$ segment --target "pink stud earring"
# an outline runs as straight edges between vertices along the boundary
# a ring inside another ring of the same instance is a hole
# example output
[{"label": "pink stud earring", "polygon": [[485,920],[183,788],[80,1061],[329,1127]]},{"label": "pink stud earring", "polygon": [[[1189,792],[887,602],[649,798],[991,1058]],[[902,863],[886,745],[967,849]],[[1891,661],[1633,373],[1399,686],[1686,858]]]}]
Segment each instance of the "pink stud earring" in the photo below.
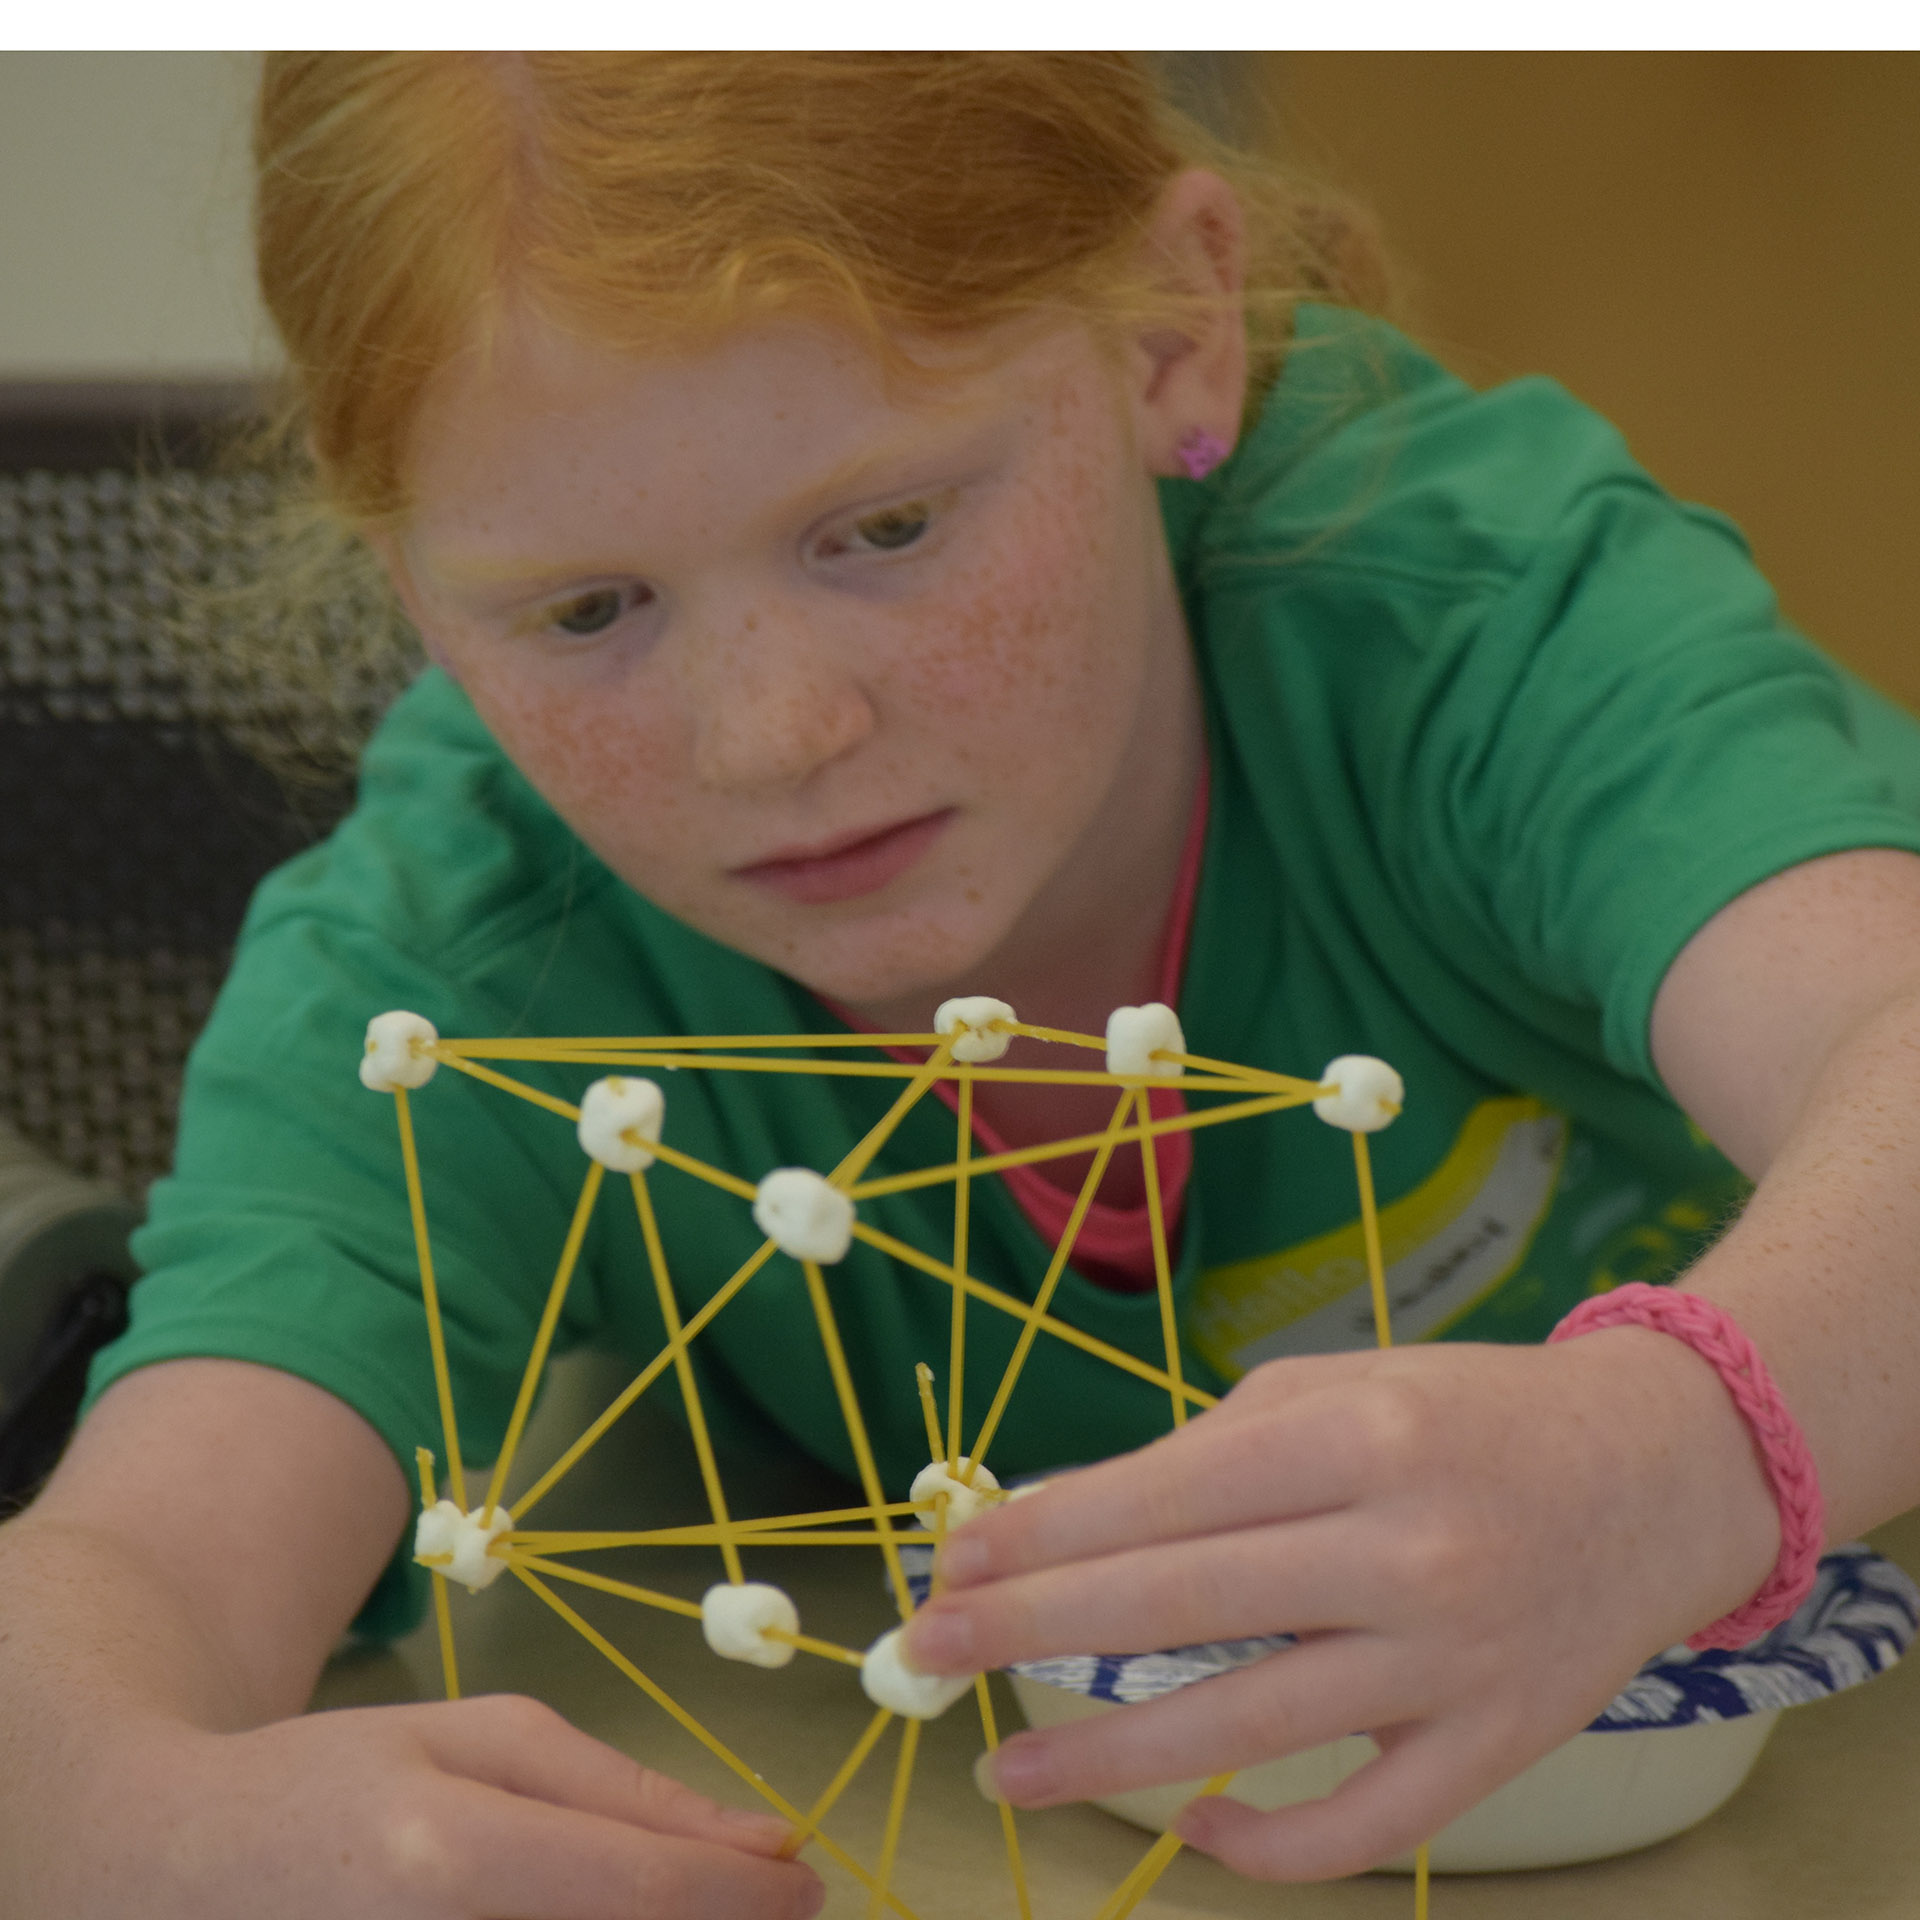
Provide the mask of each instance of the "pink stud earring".
[{"label": "pink stud earring", "polygon": [[1188,477],[1196,482],[1202,480],[1226,459],[1231,450],[1228,444],[1206,429],[1195,426],[1184,433],[1177,446],[1178,457]]}]

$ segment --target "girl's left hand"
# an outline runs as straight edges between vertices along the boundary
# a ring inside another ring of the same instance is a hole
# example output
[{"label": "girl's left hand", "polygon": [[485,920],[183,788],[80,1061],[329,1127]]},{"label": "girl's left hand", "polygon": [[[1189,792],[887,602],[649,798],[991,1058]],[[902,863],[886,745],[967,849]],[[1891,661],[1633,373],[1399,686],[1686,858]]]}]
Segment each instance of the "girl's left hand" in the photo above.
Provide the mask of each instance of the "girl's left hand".
[{"label": "girl's left hand", "polygon": [[1252,1372],[1220,1405],[1141,1451],[1071,1475],[954,1533],[939,1556],[944,1590],[915,1616],[904,1649],[917,1667],[954,1674],[1068,1653],[1142,1651],[1285,1630],[1302,1640],[1256,1665],[1114,1713],[1008,1739],[999,1749],[994,1778],[1009,1802],[1034,1807],[1221,1773],[1367,1730],[1382,1753],[1326,1799],[1260,1814],[1224,1796],[1194,1802],[1178,1824],[1183,1839],[1252,1877],[1301,1881],[1357,1872],[1406,1851],[1592,1720],[1648,1657],[1743,1602],[1763,1583],[1779,1546],[1775,1503],[1744,1423],[1712,1370],[1677,1340],[1627,1327],[1544,1348],[1445,1345],[1279,1360]]}]

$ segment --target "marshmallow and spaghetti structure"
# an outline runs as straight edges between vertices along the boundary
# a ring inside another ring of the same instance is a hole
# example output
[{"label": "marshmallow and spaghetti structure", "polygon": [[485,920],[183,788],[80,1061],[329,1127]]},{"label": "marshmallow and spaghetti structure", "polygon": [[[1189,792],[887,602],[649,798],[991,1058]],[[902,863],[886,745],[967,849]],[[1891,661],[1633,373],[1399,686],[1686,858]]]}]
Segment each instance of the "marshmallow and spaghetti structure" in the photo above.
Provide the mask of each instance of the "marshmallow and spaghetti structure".
[{"label": "marshmallow and spaghetti structure", "polygon": [[[813,1845],[867,1888],[869,1920],[916,1918],[893,1888],[922,1725],[972,1694],[989,1754],[999,1735],[985,1674],[954,1680],[918,1674],[898,1656],[899,1635],[916,1604],[901,1554],[1007,1498],[986,1459],[1037,1341],[1062,1340],[1165,1394],[1170,1428],[1216,1400],[1184,1378],[1156,1141],[1163,1136],[1304,1106],[1351,1135],[1377,1333],[1389,1345],[1391,1330],[1367,1136],[1397,1115],[1403,1091],[1391,1067],[1365,1056],[1342,1056],[1313,1080],[1191,1055],[1171,1007],[1117,1008],[1103,1037],[1026,1024],[1003,1001],[976,995],[942,1005],[930,1033],[446,1039],[422,1016],[395,1010],[370,1020],[360,1080],[393,1098],[440,1421],[447,1496],[439,1497],[432,1452],[418,1448],[421,1499],[414,1558],[430,1570],[447,1695],[460,1692],[448,1582],[478,1591],[512,1574],[790,1824],[787,1858]],[[483,1495],[469,1498],[411,1107],[444,1067],[572,1124],[583,1156],[582,1180],[501,1448]],[[798,1265],[865,1503],[838,1510],[746,1519],[730,1513],[689,1350],[694,1340],[778,1258]],[[804,1654],[851,1668],[876,1710],[826,1790],[804,1811],[789,1801],[574,1610],[556,1588],[582,1586],[686,1618],[716,1656],[774,1669]],[[510,1509],[501,1503],[595,1210],[609,1203],[608,1176],[629,1188],[666,1337],[660,1350]],[[653,1075],[685,1072],[860,1077],[901,1083],[887,1110],[836,1166],[767,1168],[757,1180],[706,1162],[674,1144],[672,1104]],[[860,1242],[950,1294],[944,1418],[928,1363],[901,1390],[917,1392],[930,1456],[903,1499],[888,1497],[841,1339],[828,1274]],[[709,1508],[708,1523],[635,1531],[543,1531],[528,1516],[637,1400],[670,1371],[680,1393]],[[1115,1154],[1141,1155],[1163,1355],[1157,1365],[1090,1335],[1051,1311],[1079,1233]],[[1030,1301],[987,1284],[968,1270],[973,1185],[1007,1169],[1090,1155],[1072,1210]],[[747,1549],[800,1544],[878,1550],[901,1620],[864,1650],[807,1635],[790,1596],[745,1574]],[[649,1182],[666,1177],[696,1180],[749,1208],[761,1243],[693,1313],[681,1311]],[[1115,1098],[1104,1130],[993,1153],[978,1152],[971,1122],[975,1087],[983,1082],[1108,1088]],[[868,1867],[830,1838],[824,1823],[896,1719],[901,1723],[880,1857]],[[609,1578],[566,1557],[646,1546],[713,1548],[725,1576],[696,1600]],[[953,1190],[951,1257],[932,1256],[862,1218],[862,1201],[939,1186]],[[950,1088],[957,1121],[952,1161],[902,1172],[869,1172],[906,1117],[938,1086]],[[1020,1325],[987,1409],[970,1435],[964,1429],[969,1313],[989,1310]],[[1173,1834],[1160,1837],[1090,1920],[1126,1920],[1180,1849]],[[517,1077],[533,1064],[599,1069],[578,1106]],[[998,1805],[1015,1912],[1035,1920],[1013,1808]],[[999,1065],[1017,1037],[1060,1048],[1060,1067]],[[1213,1095],[1213,1104],[1156,1116],[1149,1090]],[[1427,1915],[1426,1849],[1416,1864],[1416,1915]]]}]

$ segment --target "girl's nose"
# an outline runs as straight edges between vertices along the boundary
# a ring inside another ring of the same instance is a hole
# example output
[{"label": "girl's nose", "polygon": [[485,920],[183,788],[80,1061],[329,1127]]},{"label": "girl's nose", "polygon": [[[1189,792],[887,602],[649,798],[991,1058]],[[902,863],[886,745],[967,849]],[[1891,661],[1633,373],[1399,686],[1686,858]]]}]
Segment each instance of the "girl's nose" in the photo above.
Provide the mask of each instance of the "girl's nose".
[{"label": "girl's nose", "polygon": [[876,718],[870,699],[831,640],[817,640],[802,623],[765,610],[727,639],[700,642],[690,678],[695,721],[694,770],[703,786],[728,791],[795,786],[860,744],[873,732]]}]

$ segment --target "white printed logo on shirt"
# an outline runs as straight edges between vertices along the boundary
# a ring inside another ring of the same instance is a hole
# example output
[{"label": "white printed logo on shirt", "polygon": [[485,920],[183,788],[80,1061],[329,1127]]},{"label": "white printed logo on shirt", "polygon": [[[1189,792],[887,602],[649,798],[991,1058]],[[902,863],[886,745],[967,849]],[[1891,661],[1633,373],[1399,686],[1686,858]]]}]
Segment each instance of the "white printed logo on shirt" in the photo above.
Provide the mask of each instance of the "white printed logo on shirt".
[{"label": "white printed logo on shirt", "polygon": [[[1549,1208],[1567,1141],[1567,1119],[1528,1097],[1485,1101],[1473,1110],[1446,1159],[1424,1182],[1380,1212],[1387,1287],[1396,1340],[1434,1337],[1473,1308],[1517,1269]],[[1372,1347],[1373,1313],[1358,1220],[1310,1242],[1203,1272],[1196,1289],[1189,1322],[1193,1343],[1222,1376],[1233,1380],[1270,1358]]]}]

